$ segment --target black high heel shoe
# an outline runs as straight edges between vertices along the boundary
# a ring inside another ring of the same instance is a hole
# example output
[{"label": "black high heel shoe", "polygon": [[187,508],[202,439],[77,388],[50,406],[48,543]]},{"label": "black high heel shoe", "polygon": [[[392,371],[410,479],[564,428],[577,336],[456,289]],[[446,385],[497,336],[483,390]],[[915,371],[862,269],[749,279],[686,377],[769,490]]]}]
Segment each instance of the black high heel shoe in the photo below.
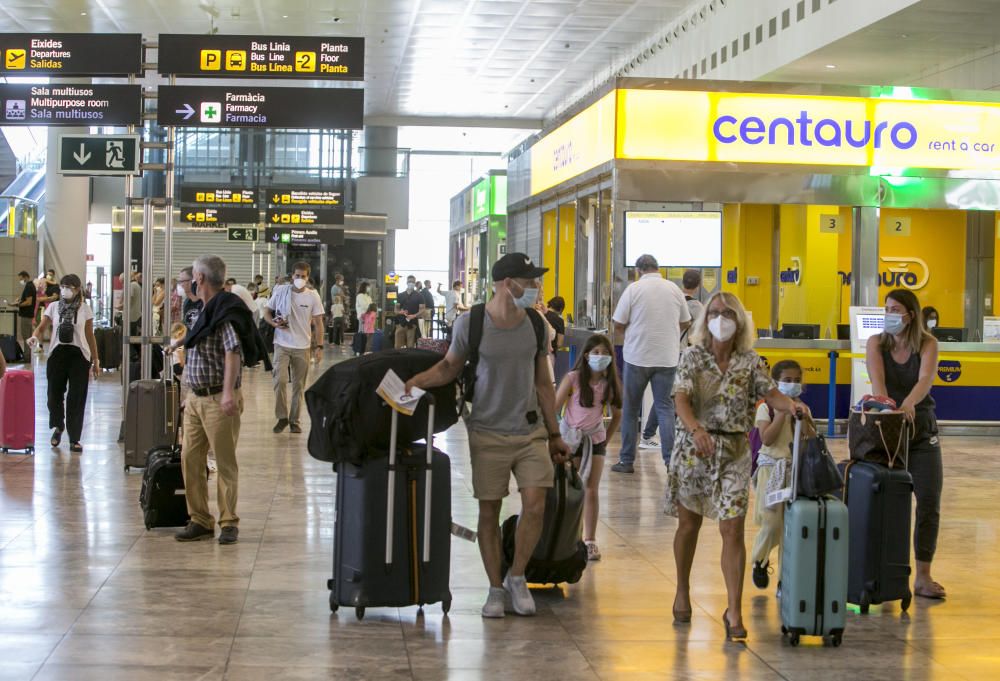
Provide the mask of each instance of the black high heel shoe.
[{"label": "black high heel shoe", "polygon": [[744,640],[748,638],[748,633],[745,627],[734,627],[730,625],[728,618],[728,610],[727,608],[722,617],[725,629],[727,639],[731,641]]}]

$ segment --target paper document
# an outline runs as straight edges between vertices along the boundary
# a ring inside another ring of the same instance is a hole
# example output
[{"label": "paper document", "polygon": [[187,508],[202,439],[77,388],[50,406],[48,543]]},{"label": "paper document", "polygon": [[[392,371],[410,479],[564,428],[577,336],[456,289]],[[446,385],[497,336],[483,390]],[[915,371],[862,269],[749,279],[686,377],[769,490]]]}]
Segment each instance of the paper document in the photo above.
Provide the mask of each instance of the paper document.
[{"label": "paper document", "polygon": [[405,384],[395,372],[389,369],[375,391],[390,407],[405,415],[412,415],[421,397],[425,394],[424,390],[414,387],[409,395],[405,395]]},{"label": "paper document", "polygon": [[792,493],[791,487],[786,487],[766,494],[765,501],[765,506],[769,508],[782,503],[791,499]]}]

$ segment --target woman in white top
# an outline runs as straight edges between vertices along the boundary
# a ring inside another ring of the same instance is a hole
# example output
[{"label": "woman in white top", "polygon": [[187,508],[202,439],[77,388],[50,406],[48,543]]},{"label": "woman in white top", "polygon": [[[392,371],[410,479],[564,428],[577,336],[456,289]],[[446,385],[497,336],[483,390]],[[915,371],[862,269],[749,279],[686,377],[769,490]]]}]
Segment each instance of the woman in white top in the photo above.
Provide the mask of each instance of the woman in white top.
[{"label": "woman in white top", "polygon": [[355,308],[359,324],[359,331],[360,329],[361,319],[368,310],[373,301],[368,293],[369,287],[368,282],[362,282],[359,286],[358,292],[356,296]]},{"label": "woman in white top", "polygon": [[71,452],[82,452],[81,436],[91,371],[96,379],[100,369],[93,329],[93,312],[83,301],[80,278],[74,274],[67,274],[60,280],[60,299],[47,305],[41,321],[29,340],[31,347],[37,346],[48,327],[52,327],[47,364],[49,427],[54,428],[51,440],[52,447],[57,447],[61,441],[63,430],[68,430]]}]

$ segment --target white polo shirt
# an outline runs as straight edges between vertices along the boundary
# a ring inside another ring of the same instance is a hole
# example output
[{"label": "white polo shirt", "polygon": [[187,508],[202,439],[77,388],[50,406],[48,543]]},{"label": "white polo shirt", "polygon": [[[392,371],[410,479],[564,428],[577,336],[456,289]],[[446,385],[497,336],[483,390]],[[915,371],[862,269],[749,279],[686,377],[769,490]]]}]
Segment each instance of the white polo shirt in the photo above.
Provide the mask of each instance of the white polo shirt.
[{"label": "white polo shirt", "polygon": [[665,279],[657,272],[643,275],[640,280],[629,285],[622,294],[613,316],[613,322],[627,325],[623,354],[624,362],[641,367],[677,367],[680,351],[681,323],[690,322],[692,318],[683,294],[677,285]]}]

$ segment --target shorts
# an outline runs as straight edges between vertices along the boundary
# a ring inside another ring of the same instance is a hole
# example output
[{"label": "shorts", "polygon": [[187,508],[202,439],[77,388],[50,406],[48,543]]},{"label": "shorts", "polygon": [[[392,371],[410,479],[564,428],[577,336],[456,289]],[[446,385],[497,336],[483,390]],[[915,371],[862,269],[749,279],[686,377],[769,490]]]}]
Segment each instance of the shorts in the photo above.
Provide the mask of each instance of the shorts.
[{"label": "shorts", "polygon": [[547,431],[540,425],[532,433],[520,435],[474,430],[469,431],[469,442],[471,458],[473,493],[476,499],[486,501],[500,500],[509,494],[510,473],[513,473],[519,489],[534,488],[549,488],[553,486],[554,467],[548,449]]},{"label": "shorts", "polygon": [[[591,456],[606,456],[607,440],[598,444],[593,444],[591,452]],[[582,445],[573,453],[573,458],[578,458],[582,457]]]}]

